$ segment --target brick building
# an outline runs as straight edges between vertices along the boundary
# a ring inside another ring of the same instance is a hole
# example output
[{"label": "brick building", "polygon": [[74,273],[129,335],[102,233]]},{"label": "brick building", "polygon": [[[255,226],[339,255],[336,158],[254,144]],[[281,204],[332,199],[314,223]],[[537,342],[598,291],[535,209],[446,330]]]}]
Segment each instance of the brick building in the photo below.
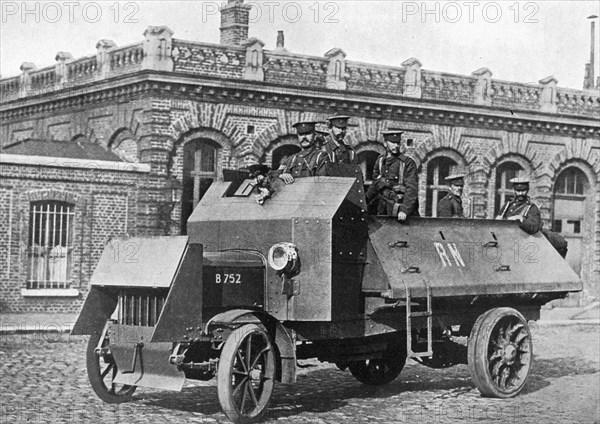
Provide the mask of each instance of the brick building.
[{"label": "brick building", "polygon": [[[104,244],[112,236],[143,236],[185,233],[185,221],[211,182],[222,177],[223,170],[260,162],[277,166],[282,157],[299,149],[291,124],[300,119],[322,120],[336,112],[353,116],[347,139],[356,147],[367,182],[376,156],[383,151],[379,131],[390,128],[404,130],[411,144],[409,152],[420,165],[420,202],[422,215],[435,216],[437,201],[447,188],[442,179],[457,167],[468,171],[466,197],[472,218],[493,218],[509,193],[507,181],[518,172],[533,176],[531,196],[540,207],[546,228],[554,228],[570,241],[569,261],[585,282],[585,291],[570,302],[587,302],[600,296],[600,92],[559,88],[555,77],[544,78],[536,85],[496,80],[489,69],[479,69],[466,76],[426,70],[418,60],[412,57],[393,67],[349,61],[341,48],[333,48],[321,56],[298,55],[286,50],[280,33],[276,50],[265,50],[263,41],[248,37],[248,5],[231,0],[222,11],[221,44],[179,40],[168,27],[148,27],[141,42],[120,48],[111,40],[99,40],[96,54],[75,60],[68,52],[57,52],[54,65],[38,69],[31,63],[23,63],[20,76],[0,79],[0,209],[0,307],[2,311],[77,311],[86,292],[87,283]],[[112,246],[117,259],[134,254],[135,246]]]}]

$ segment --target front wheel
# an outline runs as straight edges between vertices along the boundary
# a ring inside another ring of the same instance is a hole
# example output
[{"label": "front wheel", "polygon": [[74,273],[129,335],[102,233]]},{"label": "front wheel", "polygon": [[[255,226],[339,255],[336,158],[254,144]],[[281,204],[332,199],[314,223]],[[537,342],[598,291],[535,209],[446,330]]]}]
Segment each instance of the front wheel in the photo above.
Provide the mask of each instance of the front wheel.
[{"label": "front wheel", "polygon": [[269,336],[262,327],[255,324],[248,324],[234,330],[227,339],[221,353],[217,373],[217,385],[219,401],[224,412],[233,423],[253,423],[262,419],[267,410],[274,387],[275,371],[275,356],[274,349]]},{"label": "front wheel", "polygon": [[501,398],[508,398],[516,396],[524,387],[532,364],[533,352],[531,336],[527,322],[521,313],[512,308],[503,307],[493,309],[483,314],[478,318],[473,327],[468,343],[468,366],[473,381],[483,396]]},{"label": "front wheel", "polygon": [[113,381],[117,374],[118,370],[117,365],[110,351],[109,340],[105,337],[102,341],[99,353],[95,350],[99,346],[100,338],[100,334],[92,334],[88,342],[86,354],[87,370],[89,380],[94,391],[100,399],[107,403],[121,403],[130,401],[137,386],[117,384]]}]

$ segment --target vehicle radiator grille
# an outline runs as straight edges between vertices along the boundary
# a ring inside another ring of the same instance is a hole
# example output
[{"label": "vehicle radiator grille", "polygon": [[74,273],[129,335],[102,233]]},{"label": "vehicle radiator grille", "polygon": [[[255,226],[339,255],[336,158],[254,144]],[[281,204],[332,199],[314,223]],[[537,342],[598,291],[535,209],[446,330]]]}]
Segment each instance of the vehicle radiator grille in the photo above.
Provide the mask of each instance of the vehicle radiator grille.
[{"label": "vehicle radiator grille", "polygon": [[118,298],[118,323],[124,325],[145,326],[152,327],[156,325],[162,311],[169,290],[155,290],[133,291],[120,291]]}]

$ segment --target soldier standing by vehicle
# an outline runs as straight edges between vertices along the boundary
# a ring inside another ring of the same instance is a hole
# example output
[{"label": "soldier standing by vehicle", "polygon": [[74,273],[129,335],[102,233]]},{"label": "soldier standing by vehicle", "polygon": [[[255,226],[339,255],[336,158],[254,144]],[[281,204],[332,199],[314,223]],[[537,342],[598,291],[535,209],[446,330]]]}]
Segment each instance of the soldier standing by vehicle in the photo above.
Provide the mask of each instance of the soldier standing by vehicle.
[{"label": "soldier standing by vehicle", "polygon": [[539,208],[530,199],[528,195],[529,187],[529,180],[526,178],[514,178],[509,181],[513,184],[513,189],[515,193],[515,197],[503,206],[497,219],[517,220],[520,221],[520,228],[529,234],[534,234],[542,229],[542,223]]},{"label": "soldier standing by vehicle", "polygon": [[465,174],[452,174],[445,178],[450,186],[451,191],[443,198],[438,203],[437,216],[442,218],[447,217],[456,218],[454,217],[463,218],[464,216],[463,205],[461,196],[462,196],[464,185],[464,180]]},{"label": "soldier standing by vehicle", "polygon": [[297,132],[298,137],[302,150],[288,158],[286,162],[281,168],[281,174],[278,176],[287,184],[292,184],[295,178],[314,176],[323,176],[327,175],[327,165],[329,161],[328,155],[321,149],[317,141],[316,122],[312,121],[307,121],[303,122],[298,122],[293,125]]},{"label": "soldier standing by vehicle", "polygon": [[323,146],[323,150],[327,152],[329,158],[332,163],[351,164],[357,164],[357,156],[354,148],[344,142],[347,131],[349,116],[337,115],[327,119],[327,123],[330,133],[325,138],[325,143]]},{"label": "soldier standing by vehicle", "polygon": [[366,194],[368,203],[377,205],[377,214],[396,216],[399,221],[404,221],[411,216],[419,216],[418,207],[418,174],[417,167],[413,159],[401,152],[401,139],[402,131],[383,131],[383,135],[386,148],[386,153],[378,157],[375,163],[373,174],[373,183]]}]

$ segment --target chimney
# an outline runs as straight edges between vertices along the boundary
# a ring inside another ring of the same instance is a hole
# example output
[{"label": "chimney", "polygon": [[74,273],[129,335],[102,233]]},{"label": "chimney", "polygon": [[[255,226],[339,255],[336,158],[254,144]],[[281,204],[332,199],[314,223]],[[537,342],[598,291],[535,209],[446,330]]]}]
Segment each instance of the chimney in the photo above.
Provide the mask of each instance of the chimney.
[{"label": "chimney", "polygon": [[282,30],[279,30],[277,34],[276,47],[275,51],[278,52],[287,52],[287,51],[284,46],[285,42],[284,33]]},{"label": "chimney", "polygon": [[252,5],[244,5],[242,0],[228,0],[227,5],[222,7],[221,11],[220,42],[222,44],[237,45],[241,46],[248,40],[248,31],[249,15]]},{"label": "chimney", "polygon": [[585,67],[585,74],[583,88],[586,89],[595,89],[595,26],[595,20],[599,17],[595,15],[592,15],[587,18],[591,20],[591,32],[590,55],[590,59],[589,63]]}]

